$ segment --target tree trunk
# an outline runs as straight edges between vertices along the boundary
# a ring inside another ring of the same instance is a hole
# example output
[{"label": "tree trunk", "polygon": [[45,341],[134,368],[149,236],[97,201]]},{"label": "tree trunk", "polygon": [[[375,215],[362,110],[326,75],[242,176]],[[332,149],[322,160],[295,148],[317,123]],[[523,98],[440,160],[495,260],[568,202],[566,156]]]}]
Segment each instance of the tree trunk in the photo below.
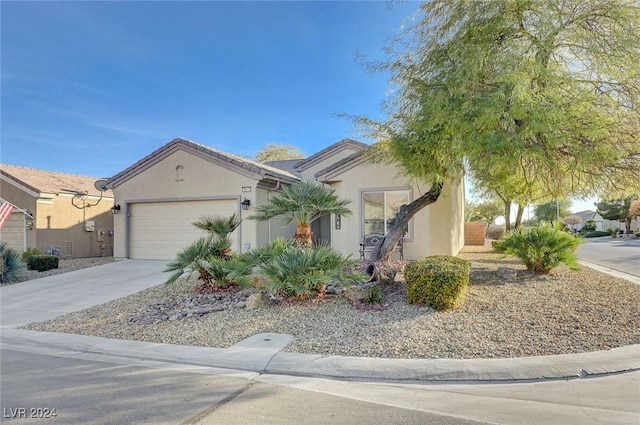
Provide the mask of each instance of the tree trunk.
[{"label": "tree trunk", "polygon": [[391,256],[396,245],[402,239],[407,224],[413,216],[423,208],[437,201],[442,191],[443,183],[435,183],[433,188],[409,204],[401,206],[392,227],[380,242],[374,247],[370,258],[372,262],[388,261]]},{"label": "tree trunk", "polygon": [[515,228],[517,229],[521,227],[522,225],[522,219],[524,212],[525,206],[518,204],[518,206],[515,224]]},{"label": "tree trunk", "polygon": [[299,246],[305,248],[311,248],[313,245],[313,233],[311,230],[309,223],[299,223],[297,226],[297,230],[295,235],[295,239]]},{"label": "tree trunk", "polygon": [[504,200],[504,210],[505,228],[505,232],[507,232],[511,230],[510,216],[511,212],[511,206],[512,200],[510,199],[506,199],[508,200]]}]

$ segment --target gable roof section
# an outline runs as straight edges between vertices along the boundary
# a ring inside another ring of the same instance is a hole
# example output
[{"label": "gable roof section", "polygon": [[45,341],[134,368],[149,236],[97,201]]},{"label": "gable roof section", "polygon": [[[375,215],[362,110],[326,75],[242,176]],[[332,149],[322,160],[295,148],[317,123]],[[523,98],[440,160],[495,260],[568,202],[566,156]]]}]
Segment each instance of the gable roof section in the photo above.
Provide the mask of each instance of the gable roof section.
[{"label": "gable roof section", "polygon": [[268,179],[279,180],[288,183],[293,183],[300,180],[296,176],[288,172],[265,164],[261,164],[241,157],[226,153],[198,143],[181,138],[176,138],[140,160],[123,171],[108,179],[107,186],[112,189],[125,182],[153,166],[165,158],[179,150],[182,150],[235,172],[248,176],[257,180]]},{"label": "gable roof section", "polygon": [[315,173],[316,180],[326,183],[333,181],[335,181],[336,177],[349,170],[366,162],[364,151],[360,151],[353,154]]},{"label": "gable roof section", "polygon": [[[71,194],[78,192],[84,192],[92,196],[100,196],[100,191],[93,186],[99,178],[43,170],[13,165],[0,164],[0,174],[3,178],[34,196],[38,196],[43,193],[52,194],[60,194],[64,193]],[[102,196],[112,197],[108,190]]]},{"label": "gable roof section", "polygon": [[303,171],[338,153],[348,149],[359,152],[363,151],[369,147],[369,145],[350,139],[344,139],[301,161],[297,164],[296,169],[299,172]]}]

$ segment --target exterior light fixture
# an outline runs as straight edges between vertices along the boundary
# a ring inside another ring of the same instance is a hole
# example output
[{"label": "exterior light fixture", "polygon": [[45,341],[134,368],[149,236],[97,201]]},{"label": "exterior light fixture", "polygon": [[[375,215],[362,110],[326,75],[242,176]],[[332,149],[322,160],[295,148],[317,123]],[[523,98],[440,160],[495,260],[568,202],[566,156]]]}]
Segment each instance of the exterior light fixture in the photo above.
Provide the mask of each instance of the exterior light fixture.
[{"label": "exterior light fixture", "polygon": [[248,210],[251,204],[250,200],[245,198],[241,203],[241,206],[242,210]]},{"label": "exterior light fixture", "polygon": [[118,203],[118,205],[115,205],[110,209],[112,214],[118,214],[121,209],[121,207]]}]

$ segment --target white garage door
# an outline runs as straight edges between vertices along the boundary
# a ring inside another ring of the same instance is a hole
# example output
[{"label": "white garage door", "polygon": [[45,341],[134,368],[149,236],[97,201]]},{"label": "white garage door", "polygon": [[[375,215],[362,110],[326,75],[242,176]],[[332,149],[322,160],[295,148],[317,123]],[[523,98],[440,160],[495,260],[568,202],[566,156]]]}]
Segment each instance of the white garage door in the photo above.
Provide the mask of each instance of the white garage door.
[{"label": "white garage door", "polygon": [[[207,234],[191,224],[203,216],[217,216],[227,217],[238,212],[238,200],[225,200],[138,203],[130,204],[130,248],[129,257],[135,259],[160,259],[164,260],[175,259],[176,254],[197,239]],[[231,236],[234,242],[233,249],[237,251],[237,229]]]}]

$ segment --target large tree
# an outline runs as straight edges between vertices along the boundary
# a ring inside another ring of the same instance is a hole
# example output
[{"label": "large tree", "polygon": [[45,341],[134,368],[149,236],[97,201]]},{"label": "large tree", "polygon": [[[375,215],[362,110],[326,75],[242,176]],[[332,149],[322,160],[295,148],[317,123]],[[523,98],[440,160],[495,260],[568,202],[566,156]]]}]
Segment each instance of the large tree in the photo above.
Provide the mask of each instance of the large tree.
[{"label": "large tree", "polygon": [[407,221],[420,209],[436,201],[440,196],[444,182],[451,178],[458,178],[465,169],[481,182],[487,170],[494,167],[521,181],[511,182],[505,187],[510,191],[519,184],[551,199],[569,197],[573,194],[600,193],[638,185],[638,168],[640,164],[639,122],[640,86],[640,15],[637,2],[627,1],[572,0],[474,1],[435,0],[422,3],[415,25],[410,27],[390,46],[390,61],[369,64],[370,70],[391,72],[395,94],[386,105],[386,119],[382,122],[360,119],[372,136],[382,141],[377,151],[383,151],[409,175],[429,181],[431,189],[400,211],[394,225],[373,255],[373,260],[386,260],[401,237]]},{"label": "large tree", "polygon": [[602,200],[596,204],[597,211],[604,219],[611,220],[616,220],[625,223],[626,233],[631,233],[631,224],[634,217],[631,211],[631,205],[636,196],[628,196],[622,199],[608,200]]},{"label": "large tree", "polygon": [[304,153],[296,146],[292,145],[272,143],[265,146],[254,155],[253,159],[258,162],[262,162],[278,160],[300,159],[305,158]]}]

